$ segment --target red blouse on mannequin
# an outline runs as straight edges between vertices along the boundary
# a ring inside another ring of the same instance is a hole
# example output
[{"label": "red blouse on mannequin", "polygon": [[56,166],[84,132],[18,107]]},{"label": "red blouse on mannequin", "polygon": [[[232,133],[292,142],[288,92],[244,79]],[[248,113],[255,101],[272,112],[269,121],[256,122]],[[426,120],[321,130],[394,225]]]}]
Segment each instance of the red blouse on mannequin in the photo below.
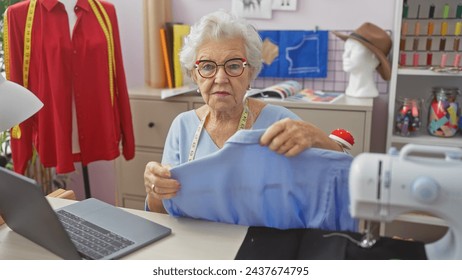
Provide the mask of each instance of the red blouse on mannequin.
[{"label": "red blouse on mannequin", "polygon": [[[27,87],[38,96],[45,105],[39,113],[21,124],[21,139],[12,139],[13,158],[15,171],[23,174],[32,155],[34,145],[45,167],[56,167],[57,173],[67,173],[74,170],[74,162],[80,161],[84,165],[97,160],[112,160],[120,155],[119,142],[123,143],[123,156],[128,160],[134,157],[134,140],[132,120],[122,58],[119,34],[115,8],[111,3],[100,1],[111,22],[115,65],[112,93],[110,87],[109,70],[110,60],[108,56],[108,41],[101,24],[89,4],[89,0],[78,0],[75,9],[76,19],[71,38],[68,15],[64,5],[57,0],[37,0],[33,21],[31,37],[30,68]],[[9,77],[13,81],[23,85],[24,32],[30,0],[11,5],[7,10],[9,51]],[[78,137],[80,152],[73,153],[72,144],[72,95],[74,95]]]}]

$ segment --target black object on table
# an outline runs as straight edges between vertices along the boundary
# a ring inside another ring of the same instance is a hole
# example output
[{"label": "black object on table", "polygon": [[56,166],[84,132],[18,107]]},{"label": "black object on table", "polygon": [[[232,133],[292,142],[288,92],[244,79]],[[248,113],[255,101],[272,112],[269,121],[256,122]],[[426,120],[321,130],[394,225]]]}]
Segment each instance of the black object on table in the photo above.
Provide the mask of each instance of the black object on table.
[{"label": "black object on table", "polygon": [[[238,260],[297,260],[340,260],[344,259],[353,260],[379,260],[396,259],[419,260],[427,259],[423,242],[410,241],[384,237],[379,238],[376,244],[370,248],[362,248],[343,236],[337,236],[324,237],[324,235],[334,233],[333,231],[328,231],[317,229],[297,229],[281,230],[272,228],[260,227],[250,227],[240,248],[235,258]],[[356,240],[361,240],[363,234],[351,232],[339,232],[337,233],[347,234]]]}]

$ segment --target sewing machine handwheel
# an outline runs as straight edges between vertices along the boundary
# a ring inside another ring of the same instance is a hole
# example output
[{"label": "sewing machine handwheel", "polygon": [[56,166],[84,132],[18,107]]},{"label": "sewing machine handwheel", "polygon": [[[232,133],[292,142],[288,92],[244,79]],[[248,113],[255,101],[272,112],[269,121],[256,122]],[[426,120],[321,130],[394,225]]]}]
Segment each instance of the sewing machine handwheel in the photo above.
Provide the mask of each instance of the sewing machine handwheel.
[{"label": "sewing machine handwheel", "polygon": [[411,188],[413,197],[418,201],[424,203],[431,203],[435,201],[438,197],[439,193],[439,186],[437,182],[431,178],[427,177],[420,177],[413,181]]}]

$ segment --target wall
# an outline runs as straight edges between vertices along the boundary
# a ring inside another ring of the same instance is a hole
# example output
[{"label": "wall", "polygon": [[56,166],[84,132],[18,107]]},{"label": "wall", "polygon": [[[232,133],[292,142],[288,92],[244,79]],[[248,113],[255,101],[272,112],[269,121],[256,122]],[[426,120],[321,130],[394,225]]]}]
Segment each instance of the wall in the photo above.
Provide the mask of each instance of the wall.
[{"label": "wall", "polygon": [[[317,27],[326,30],[354,30],[366,21],[370,21],[387,30],[393,30],[394,11],[395,1],[387,0],[298,0],[297,11],[293,12],[273,11],[273,18],[269,20],[249,19],[250,22],[260,29],[313,29]],[[129,87],[136,87],[144,84],[144,51],[143,28],[143,0],[108,0],[114,3],[117,11],[127,83]],[[191,24],[198,20],[203,15],[218,9],[231,9],[231,0],[172,0],[173,20]],[[94,196],[111,203],[115,201],[115,174],[112,173],[114,162],[97,162],[89,166],[90,182]],[[382,94],[374,100],[373,128],[372,135],[371,150],[375,152],[385,152],[387,110],[388,94]],[[79,171],[74,177],[75,191],[79,198],[83,198],[83,183]]]},{"label": "wall", "polygon": [[[273,11],[273,18],[270,20],[250,20],[258,29],[313,29],[318,25],[321,29],[332,30],[342,29],[347,30],[354,29],[361,25],[363,22],[368,21],[375,23],[385,29],[392,29],[393,25],[394,9],[394,0],[298,0],[296,12]],[[190,24],[196,21],[203,15],[218,9],[231,10],[231,0],[172,0],[174,21],[175,20]]]},{"label": "wall", "polygon": [[[311,30],[317,28],[324,30],[354,30],[367,21],[374,23],[386,30],[393,30],[395,1],[371,0],[298,0],[297,7],[297,11],[293,12],[281,11],[273,11],[273,18],[270,20],[256,19],[248,19],[258,29],[304,29]],[[191,24],[198,20],[201,16],[210,12],[220,9],[231,10],[231,0],[172,0],[174,21],[181,21],[185,23]],[[386,135],[388,107],[388,86],[380,96],[374,99],[374,109],[372,124],[371,152],[385,152],[386,142]],[[377,78],[378,82],[382,82],[380,78]],[[379,86],[379,90],[384,87]]]}]

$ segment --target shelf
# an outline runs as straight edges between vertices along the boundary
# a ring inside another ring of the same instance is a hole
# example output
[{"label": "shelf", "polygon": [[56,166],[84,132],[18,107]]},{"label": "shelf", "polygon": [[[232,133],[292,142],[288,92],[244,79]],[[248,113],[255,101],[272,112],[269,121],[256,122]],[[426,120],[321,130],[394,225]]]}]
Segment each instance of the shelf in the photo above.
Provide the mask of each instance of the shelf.
[{"label": "shelf", "polygon": [[[388,109],[387,152],[393,147],[399,149],[408,144],[414,144],[462,148],[462,134],[458,133],[453,137],[447,138],[432,136],[426,132],[428,110],[421,108],[422,115],[421,131],[415,136],[407,137],[394,135],[397,108],[400,98],[407,97],[428,100],[433,87],[454,87],[461,88],[462,71],[449,73],[433,71],[427,66],[423,50],[429,49],[432,54],[432,65],[441,60],[443,52],[447,54],[447,64],[455,60],[454,44],[456,24],[462,20],[449,17],[445,19],[441,18],[441,13],[445,4],[440,1],[416,0],[409,4],[408,11],[411,17],[416,17],[420,7],[423,14],[427,15],[431,4],[435,5],[438,16],[431,20],[435,22],[433,35],[427,36],[421,33],[428,30],[428,19],[420,18],[402,18],[404,0],[396,0],[395,11],[395,20],[393,34],[393,42],[392,73],[390,81],[390,87]],[[434,237],[441,233],[442,228],[447,227],[447,223],[443,219],[430,215],[425,215],[413,213],[406,213],[397,217],[392,223],[381,223],[381,233],[405,236],[420,240],[438,240]],[[405,62],[406,66],[400,66],[401,54],[405,53],[408,60],[414,52],[408,46],[412,46],[419,54],[418,67],[413,67]],[[447,39],[444,52],[436,49],[442,36],[434,33],[440,31],[442,20],[448,21],[446,37]],[[459,0],[446,0],[452,12],[459,4]],[[410,20],[408,24],[407,36],[402,37],[402,22]],[[428,48],[426,42],[422,39],[426,37],[432,39],[431,44]],[[416,32],[415,20],[419,20],[421,30]],[[411,40],[417,38],[417,45]],[[403,47],[402,39],[407,39]],[[425,108],[430,104],[425,103]],[[434,67],[439,68],[437,63]]]},{"label": "shelf", "polygon": [[458,77],[458,76],[462,77],[462,71],[461,71],[457,73],[448,73],[436,72],[431,70],[427,68],[422,68],[418,69],[412,68],[399,68],[398,70],[398,74],[401,75],[408,75],[413,76],[411,75],[420,76],[438,76],[445,77],[443,76],[452,77]]},{"label": "shelf", "polygon": [[436,21],[441,21],[445,20],[448,21],[452,21],[456,20],[457,21],[461,21],[462,19],[462,18],[452,17],[445,18],[441,17],[430,18],[414,17],[411,18],[409,17],[405,18],[402,18],[403,22],[404,21],[408,20],[413,21],[417,20],[422,21],[426,21],[424,20],[431,21],[429,20]]},{"label": "shelf", "polygon": [[459,134],[451,138],[443,138],[427,135],[422,135],[411,137],[406,137],[393,135],[391,138],[391,143],[403,144],[403,145],[411,143],[426,145],[432,145],[450,147],[462,147],[462,138]]}]

